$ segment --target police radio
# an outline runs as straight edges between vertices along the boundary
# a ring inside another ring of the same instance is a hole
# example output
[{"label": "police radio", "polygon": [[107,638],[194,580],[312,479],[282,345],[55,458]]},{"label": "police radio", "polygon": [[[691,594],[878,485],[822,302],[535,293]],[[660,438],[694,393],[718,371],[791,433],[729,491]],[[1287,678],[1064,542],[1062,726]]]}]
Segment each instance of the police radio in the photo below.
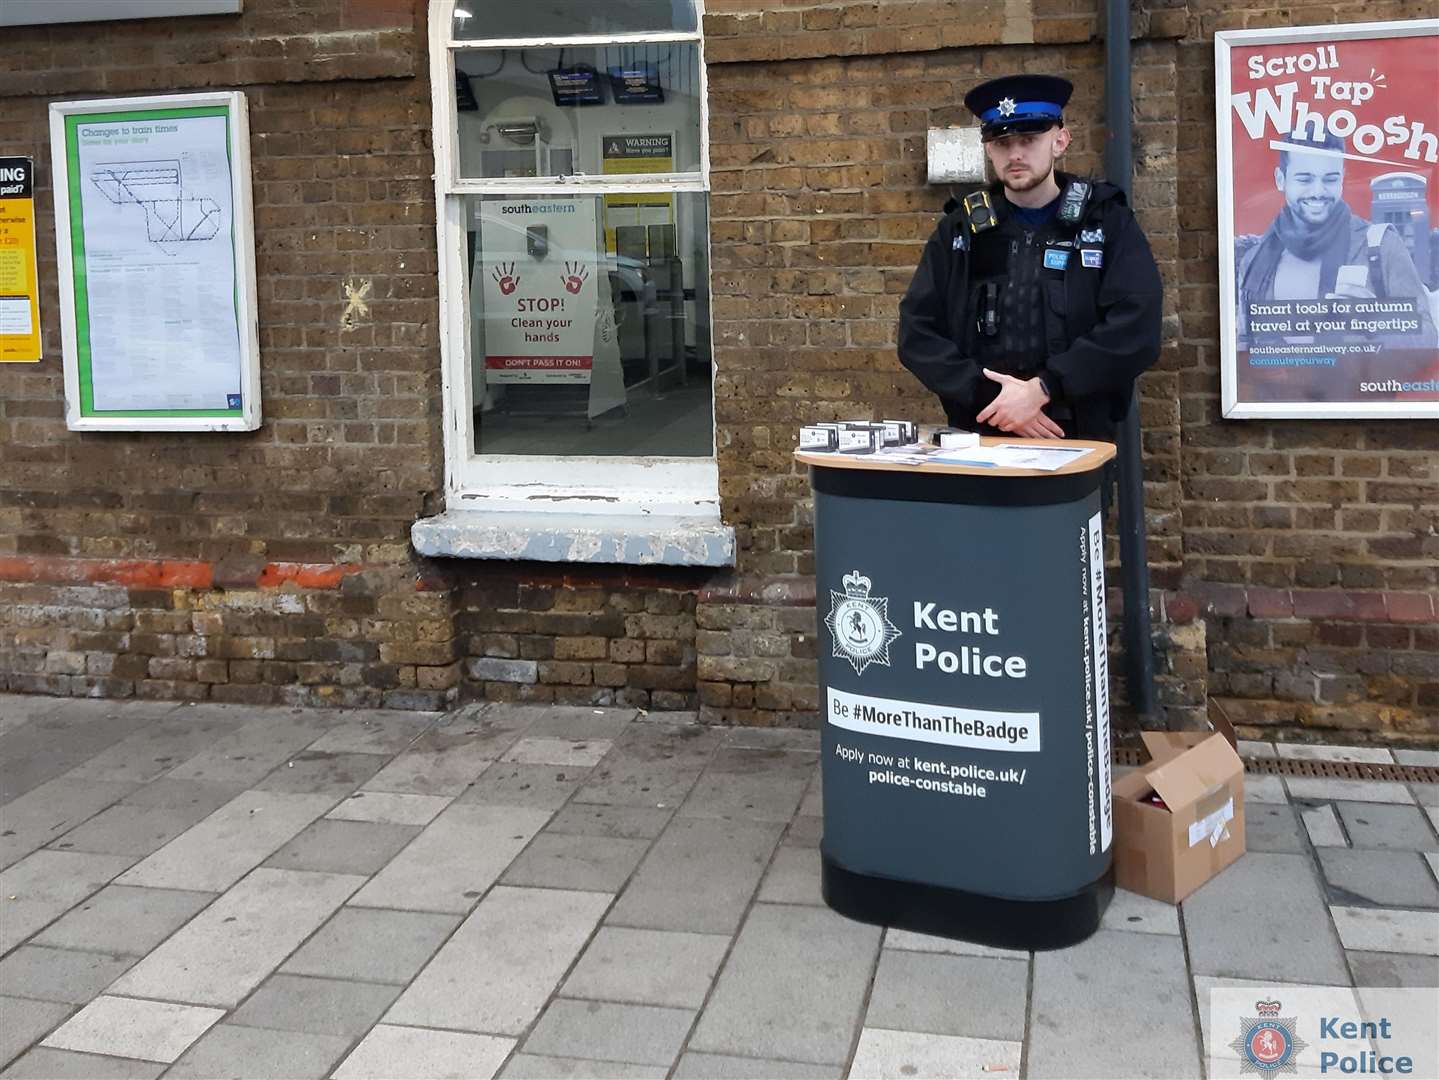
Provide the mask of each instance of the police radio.
[{"label": "police radio", "polygon": [[964,196],[963,204],[971,232],[977,234],[993,227],[998,223],[988,190],[982,189]]},{"label": "police radio", "polygon": [[1083,220],[1092,191],[1092,184],[1088,181],[1075,179],[1068,182],[1061,196],[1061,201],[1057,216],[1060,221],[1071,227],[1079,225]]}]

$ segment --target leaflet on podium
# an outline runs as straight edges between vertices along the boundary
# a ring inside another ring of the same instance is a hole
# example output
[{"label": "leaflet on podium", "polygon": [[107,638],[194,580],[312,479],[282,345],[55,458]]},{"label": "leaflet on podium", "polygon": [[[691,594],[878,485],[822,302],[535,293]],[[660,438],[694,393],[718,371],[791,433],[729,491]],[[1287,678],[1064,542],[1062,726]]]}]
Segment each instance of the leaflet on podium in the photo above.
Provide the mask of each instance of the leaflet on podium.
[{"label": "leaflet on podium", "polygon": [[1052,447],[1027,444],[1000,444],[935,452],[929,460],[943,463],[987,467],[1001,467],[1055,472],[1093,452],[1091,447],[1056,446]]}]

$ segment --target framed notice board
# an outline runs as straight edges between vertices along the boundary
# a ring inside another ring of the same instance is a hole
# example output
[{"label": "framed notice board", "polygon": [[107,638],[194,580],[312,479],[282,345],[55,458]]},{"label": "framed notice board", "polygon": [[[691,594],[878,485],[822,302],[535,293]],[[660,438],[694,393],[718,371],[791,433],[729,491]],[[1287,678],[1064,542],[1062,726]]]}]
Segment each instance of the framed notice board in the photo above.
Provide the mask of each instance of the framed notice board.
[{"label": "framed notice board", "polygon": [[247,108],[243,93],[223,92],[51,103],[50,116],[68,427],[79,430],[254,430],[261,422],[253,231]]}]

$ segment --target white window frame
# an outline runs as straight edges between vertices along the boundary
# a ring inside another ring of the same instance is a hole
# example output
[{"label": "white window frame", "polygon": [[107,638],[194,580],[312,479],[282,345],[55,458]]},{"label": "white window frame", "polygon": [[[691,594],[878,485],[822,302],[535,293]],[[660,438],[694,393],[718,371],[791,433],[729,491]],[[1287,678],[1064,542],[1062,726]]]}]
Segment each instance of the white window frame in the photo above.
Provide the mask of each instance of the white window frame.
[{"label": "white window frame", "polygon": [[[429,18],[439,285],[439,343],[441,348],[447,509],[609,514],[642,513],[719,519],[718,470],[713,450],[709,457],[633,457],[490,455],[474,454],[468,279],[464,238],[468,196],[495,194],[540,194],[593,195],[633,192],[709,192],[708,92],[702,33],[703,0],[696,0],[696,30],[606,35],[542,35],[531,38],[461,39],[452,36],[454,0],[430,0]],[[697,47],[700,108],[700,161],[696,172],[647,175],[640,181],[588,175],[557,178],[460,178],[458,160],[458,114],[455,92],[455,52],[468,50],[602,46],[689,42]]]}]

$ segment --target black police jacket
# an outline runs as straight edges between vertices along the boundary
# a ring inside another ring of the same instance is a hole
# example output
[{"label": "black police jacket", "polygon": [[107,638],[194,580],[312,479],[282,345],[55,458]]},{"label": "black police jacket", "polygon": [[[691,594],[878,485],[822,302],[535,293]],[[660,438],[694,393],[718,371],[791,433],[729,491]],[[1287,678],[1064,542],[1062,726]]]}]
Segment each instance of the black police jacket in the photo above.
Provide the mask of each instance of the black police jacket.
[{"label": "black police jacket", "polygon": [[[1072,229],[1055,220],[1045,233],[1060,251],[1070,251],[1063,270],[1046,267],[1038,272],[1044,329],[1026,362],[1006,364],[1008,374],[1043,377],[1052,399],[1045,409],[1069,437],[1111,439],[1130,402],[1134,380],[1157,359],[1161,335],[1162,283],[1149,246],[1120,189],[1097,181],[1082,221]],[[972,234],[963,205],[952,205],[927,243],[917,270],[901,304],[898,349],[900,362],[939,397],[951,425],[998,434],[975,418],[997,395],[1001,386],[983,375],[981,368],[995,364],[985,356],[978,319],[976,280],[984,276],[983,267],[1006,259],[1017,224],[1005,222],[1008,206],[995,183],[990,195],[1001,225]],[[1102,250],[1099,267],[1083,264],[1081,234],[1091,249]],[[1061,189],[1073,178],[1057,172]]]}]

